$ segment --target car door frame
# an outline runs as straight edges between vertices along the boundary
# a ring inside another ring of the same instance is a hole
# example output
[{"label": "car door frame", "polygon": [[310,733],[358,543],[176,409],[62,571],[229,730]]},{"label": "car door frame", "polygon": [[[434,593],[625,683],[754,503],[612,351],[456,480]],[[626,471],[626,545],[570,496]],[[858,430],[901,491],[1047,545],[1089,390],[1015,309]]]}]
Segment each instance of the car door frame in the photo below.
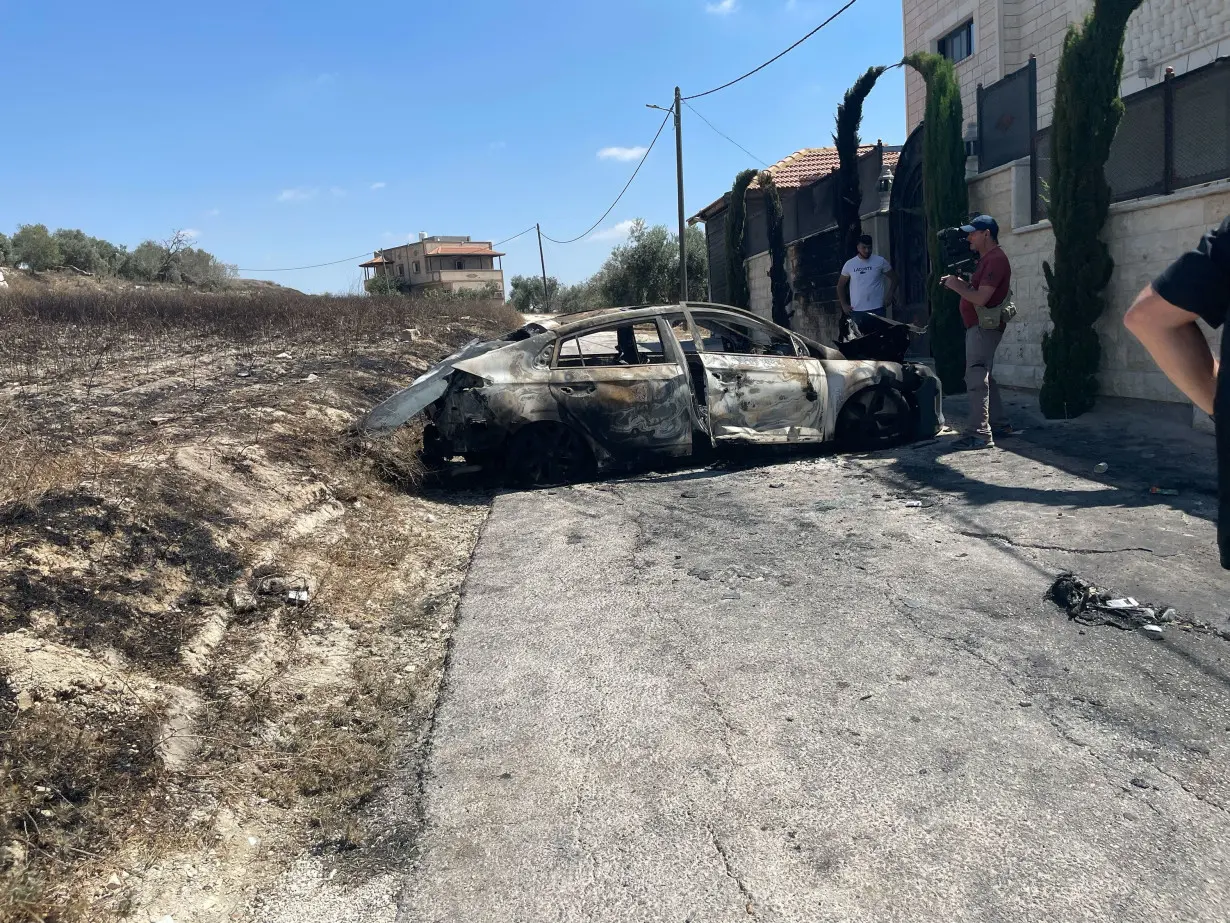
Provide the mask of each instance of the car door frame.
[{"label": "car door frame", "polygon": [[[825,442],[829,421],[827,376],[820,360],[811,356],[800,339],[789,331],[775,327],[762,319],[724,311],[719,308],[689,308],[687,312],[693,338],[705,372],[704,392],[706,407],[706,421],[711,438],[718,442],[747,442],[765,444]],[[746,354],[708,351],[697,327],[708,316],[748,326],[760,325],[770,333],[780,332],[788,336],[795,352],[794,356]]]},{"label": "car door frame", "polygon": [[[613,457],[633,457],[641,455],[687,456],[691,452],[696,416],[691,378],[683,352],[664,318],[657,315],[632,319],[608,320],[593,327],[563,334],[557,340],[551,358],[548,387],[558,407],[561,421],[579,428],[596,448]],[[586,336],[647,323],[655,325],[666,362],[640,365],[559,368],[560,351],[564,343]]]}]

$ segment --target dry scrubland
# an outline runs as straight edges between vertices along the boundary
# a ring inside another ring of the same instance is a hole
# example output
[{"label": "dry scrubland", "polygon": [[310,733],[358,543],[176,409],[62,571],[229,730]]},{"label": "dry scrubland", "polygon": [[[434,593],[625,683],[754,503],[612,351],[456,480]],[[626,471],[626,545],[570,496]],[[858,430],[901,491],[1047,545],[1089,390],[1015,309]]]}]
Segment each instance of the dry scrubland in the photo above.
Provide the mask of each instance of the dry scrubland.
[{"label": "dry scrubland", "polygon": [[[520,319],[502,304],[478,301],[308,297],[285,289],[213,295],[153,289],[39,285],[26,281],[0,293],[0,874],[0,919],[29,921],[172,917],[176,921],[225,919],[304,846],[324,851],[372,847],[363,814],[398,746],[413,761],[433,708],[457,594],[488,501],[484,494],[435,491],[418,486],[413,430],[374,445],[346,435],[357,415],[468,338],[514,327]],[[412,816],[398,836],[414,836]]]}]

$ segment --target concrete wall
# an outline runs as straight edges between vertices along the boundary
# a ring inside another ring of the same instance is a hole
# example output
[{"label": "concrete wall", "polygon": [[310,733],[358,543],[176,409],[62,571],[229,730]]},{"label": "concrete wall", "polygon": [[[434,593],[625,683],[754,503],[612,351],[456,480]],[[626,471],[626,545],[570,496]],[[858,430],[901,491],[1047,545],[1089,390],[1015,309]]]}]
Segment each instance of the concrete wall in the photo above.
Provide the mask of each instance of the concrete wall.
[{"label": "concrete wall", "polygon": [[[903,0],[904,44],[907,53],[919,50],[935,51],[937,40],[968,19],[974,20],[974,55],[955,65],[961,85],[965,123],[976,120],[976,84],[988,86],[1026,64],[1031,53],[1037,57],[1038,81],[1039,129],[1051,123],[1056,77],[1064,36],[1069,24],[1081,21],[1093,7],[1092,0],[956,0],[956,4],[933,0]],[[1121,92],[1126,96],[1160,80],[1166,66],[1173,66],[1177,75],[1209,63],[1217,57],[1230,55],[1230,3],[1225,0],[1146,0],[1129,20],[1125,43],[1125,63]],[[906,67],[907,133],[921,122],[925,105],[925,89],[920,76]],[[1137,76],[1141,57],[1152,73],[1146,77]]]},{"label": "concrete wall", "polygon": [[[1138,292],[1181,253],[1193,247],[1203,233],[1230,212],[1230,180],[1184,190],[1168,197],[1159,196],[1113,204],[1104,234],[1117,268],[1107,291],[1108,307],[1098,324],[1103,353],[1100,377],[1100,392],[1109,396],[1187,403],[1186,398],[1160,373],[1147,353],[1122,325],[1123,316]],[[980,175],[969,183],[971,209],[995,215],[1002,223],[1000,242],[1013,267],[1012,287],[1019,315],[1009,326],[997,354],[995,375],[1002,384],[1033,389],[1041,387],[1044,369],[1041,348],[1042,336],[1050,327],[1042,262],[1053,260],[1054,238],[1049,222],[1009,229],[1014,197],[1020,195],[1020,183],[1028,183],[1028,163],[1017,162]],[[1220,333],[1204,328],[1216,350]]]}]

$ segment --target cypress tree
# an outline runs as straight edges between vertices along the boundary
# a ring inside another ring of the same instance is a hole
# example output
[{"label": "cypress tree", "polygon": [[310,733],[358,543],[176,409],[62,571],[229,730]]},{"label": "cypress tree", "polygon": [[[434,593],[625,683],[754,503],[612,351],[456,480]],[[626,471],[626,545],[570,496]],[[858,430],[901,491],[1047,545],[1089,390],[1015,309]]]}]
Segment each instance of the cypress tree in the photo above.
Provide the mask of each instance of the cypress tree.
[{"label": "cypress tree", "polygon": [[1125,108],[1119,94],[1123,60],[1123,44],[1127,20],[1143,0],[1097,0],[1081,26],[1069,26],[1059,67],[1051,135],[1050,217],[1055,237],[1054,265],[1043,263],[1053,330],[1043,336],[1044,379],[1039,398],[1042,412],[1048,418],[1076,417],[1094,407],[1101,347],[1094,324],[1105,308],[1104,290],[1111,278],[1115,265],[1100,235],[1110,207],[1110,189],[1103,170]]},{"label": "cypress tree", "polygon": [[875,66],[868,69],[847,91],[836,113],[836,130],[833,136],[839,159],[836,216],[841,246],[840,258],[843,262],[854,255],[858,237],[861,233],[861,208],[862,194],[858,168],[859,130],[864,102],[881,74],[887,69],[882,66]]},{"label": "cypress tree", "polygon": [[746,190],[758,172],[752,169],[746,169],[737,174],[732,188],[726,223],[726,246],[727,272],[729,303],[734,306],[746,309],[750,306],[750,297],[743,257],[743,248],[746,218]]},{"label": "cypress tree", "polygon": [[931,317],[932,350],[936,363],[936,370],[945,392],[956,393],[965,390],[964,375],[965,366],[964,329],[959,312],[959,297],[939,283],[944,270],[938,235],[939,230],[965,223],[968,216],[968,191],[965,178],[965,153],[962,132],[962,108],[960,90],[952,61],[938,54],[919,52],[907,57],[904,62],[922,75],[926,85],[923,145],[924,210],[926,214],[928,246],[931,270],[928,281],[928,300]]},{"label": "cypress tree", "polygon": [[790,328],[790,317],[787,309],[792,297],[792,292],[786,268],[787,251],[784,236],[784,217],[780,195],[770,172],[764,171],[759,174],[758,182],[765,196],[768,239],[770,258],[769,273],[772,297],[772,320],[781,326]]}]

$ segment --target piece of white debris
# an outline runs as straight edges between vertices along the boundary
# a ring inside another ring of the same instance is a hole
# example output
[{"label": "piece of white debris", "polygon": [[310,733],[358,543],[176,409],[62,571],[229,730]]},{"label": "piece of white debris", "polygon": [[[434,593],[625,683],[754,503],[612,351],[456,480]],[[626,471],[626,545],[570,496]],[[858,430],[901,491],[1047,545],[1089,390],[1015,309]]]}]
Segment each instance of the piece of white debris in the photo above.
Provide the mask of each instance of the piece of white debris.
[{"label": "piece of white debris", "polygon": [[436,521],[436,517],[431,514],[427,514],[424,518],[427,523],[433,523]]},{"label": "piece of white debris", "polygon": [[123,887],[123,883],[118,874],[113,873],[107,881],[107,888],[112,891],[121,889]]},{"label": "piece of white debris", "polygon": [[276,355],[274,359],[283,360],[290,360],[294,357],[288,352],[283,352]]},{"label": "piece of white debris", "polygon": [[306,382],[314,382],[318,380],[319,376],[314,373],[310,373],[301,381]]},{"label": "piece of white debris", "polygon": [[1144,634],[1154,640],[1161,640],[1164,635],[1164,631],[1162,627],[1156,624],[1147,624],[1141,627],[1141,630]]},{"label": "piece of white debris", "polygon": [[248,846],[256,846],[260,844],[260,837],[249,836],[248,839]]},{"label": "piece of white debris", "polygon": [[309,601],[309,591],[305,589],[291,589],[287,595],[287,603],[296,606],[307,606]]}]

